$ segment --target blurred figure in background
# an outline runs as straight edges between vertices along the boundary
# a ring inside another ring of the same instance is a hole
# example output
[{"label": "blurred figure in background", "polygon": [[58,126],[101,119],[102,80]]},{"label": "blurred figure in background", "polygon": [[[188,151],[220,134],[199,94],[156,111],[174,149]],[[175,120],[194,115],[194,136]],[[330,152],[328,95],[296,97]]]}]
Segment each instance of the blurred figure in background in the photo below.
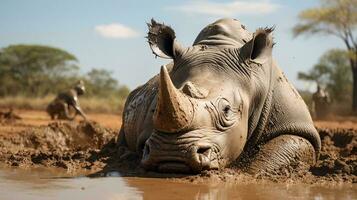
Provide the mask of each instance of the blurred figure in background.
[{"label": "blurred figure in background", "polygon": [[86,116],[82,110],[79,103],[78,96],[80,96],[84,94],[85,93],[85,89],[84,82],[81,80],[76,83],[76,84],[73,88],[66,92],[61,93],[48,105],[47,110],[48,114],[50,115],[52,119],[61,119],[72,120],[77,116],[75,115],[79,114],[85,119],[83,120],[87,120]]},{"label": "blurred figure in background", "polygon": [[317,91],[313,94],[312,99],[312,109],[314,113],[315,118],[318,119],[325,119],[328,114],[329,110],[330,98],[328,92],[322,88],[318,83],[317,86]]}]

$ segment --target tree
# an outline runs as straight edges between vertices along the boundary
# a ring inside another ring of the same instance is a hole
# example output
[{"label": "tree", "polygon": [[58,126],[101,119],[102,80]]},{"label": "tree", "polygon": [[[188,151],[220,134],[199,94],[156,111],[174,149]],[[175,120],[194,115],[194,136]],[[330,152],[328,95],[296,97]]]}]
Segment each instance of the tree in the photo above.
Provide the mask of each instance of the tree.
[{"label": "tree", "polygon": [[293,29],[294,35],[297,36],[303,34],[318,34],[318,33],[335,36],[341,39],[344,43],[348,51],[348,56],[350,68],[352,72],[353,85],[352,110],[357,113],[357,40],[356,36],[357,16],[357,0],[321,0],[321,6],[319,7],[309,9],[302,11],[299,15],[299,19],[302,21],[296,25]]},{"label": "tree", "polygon": [[345,102],[351,100],[352,82],[352,76],[350,72],[349,55],[345,50],[333,49],[328,51],[320,58],[318,63],[309,71],[307,73],[303,72],[298,72],[298,79],[308,81],[312,81],[318,84],[325,85],[327,90],[331,93],[332,98],[340,102]]},{"label": "tree", "polygon": [[[2,89],[0,91],[0,96],[11,95],[20,90],[27,93],[29,95],[43,95],[50,90],[52,85],[57,84],[61,77],[71,76],[78,70],[78,66],[76,64],[77,60],[75,56],[63,50],[57,48],[37,45],[11,45],[1,50],[0,57],[0,85],[2,85]],[[15,86],[10,84],[15,83]]]},{"label": "tree", "polygon": [[77,58],[64,50],[52,47],[36,45],[13,45],[0,49],[0,97],[7,96],[13,96],[20,95],[28,97],[51,95],[56,95],[60,92],[63,92],[73,87],[78,80],[84,80],[86,85],[87,92],[86,96],[91,96],[116,99],[125,99],[129,93],[129,89],[125,86],[119,85],[118,81],[112,77],[112,72],[101,69],[94,69],[83,75],[79,74],[79,70]]},{"label": "tree", "polygon": [[99,96],[106,96],[114,90],[116,90],[118,86],[118,81],[114,79],[111,75],[112,73],[109,71],[102,69],[92,69],[91,71],[87,73],[86,78],[87,76],[86,81],[88,85],[88,94],[96,94]]},{"label": "tree", "polygon": [[125,86],[120,86],[117,80],[112,77],[112,72],[102,69],[92,69],[91,71],[87,73],[85,79],[87,87],[88,95],[92,95],[106,98],[110,96],[117,98],[122,98],[122,99],[126,98],[129,92],[129,89]]}]

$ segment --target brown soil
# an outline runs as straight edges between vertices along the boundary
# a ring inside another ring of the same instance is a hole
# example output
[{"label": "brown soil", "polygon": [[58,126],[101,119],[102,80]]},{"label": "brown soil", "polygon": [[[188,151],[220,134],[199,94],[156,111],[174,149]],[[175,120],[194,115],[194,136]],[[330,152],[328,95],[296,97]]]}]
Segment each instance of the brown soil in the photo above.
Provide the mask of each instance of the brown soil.
[{"label": "brown soil", "polygon": [[[8,124],[0,124],[0,162],[11,166],[26,167],[40,166],[64,168],[71,172],[86,170],[86,174],[91,174],[95,176],[110,175],[112,171],[119,171],[122,176],[172,177],[172,175],[148,172],[138,167],[139,157],[116,146],[115,140],[120,124],[120,117],[116,115],[104,114],[90,114],[89,118],[98,122],[91,121],[87,122],[81,121],[63,122],[65,121],[53,122],[44,112],[36,111],[17,111],[22,119]],[[234,166],[220,171],[207,171],[197,175],[174,175],[178,177],[185,176],[174,180],[188,182],[204,182],[209,180],[230,181],[260,181],[264,180],[281,182],[326,183],[348,182],[357,183],[357,125],[349,119],[345,121],[323,121],[315,122],[322,140],[322,150],[316,165],[307,170],[303,166],[297,165],[282,169],[275,174],[266,175],[260,174],[253,177],[242,172]]]},{"label": "brown soil", "polygon": [[[17,166],[26,168],[40,165],[50,167],[57,167],[64,168],[71,172],[81,169],[88,170],[88,173],[100,170],[104,164],[98,160],[95,156],[105,144],[115,137],[121,125],[121,119],[120,115],[112,114],[108,114],[88,113],[89,122],[83,122],[79,116],[73,121],[52,121],[46,112],[31,110],[16,110],[15,112],[18,117],[16,120],[4,120],[0,121],[0,162],[5,163],[11,166]],[[7,111],[1,111],[2,114]]]},{"label": "brown soil", "polygon": [[[16,120],[16,124],[11,125],[12,127],[17,126],[15,127],[28,126],[33,126],[46,125],[52,122],[54,122],[47,113],[43,111],[33,110],[16,110],[11,112],[15,114],[21,119]],[[114,114],[94,113],[86,113],[89,120],[91,121],[95,121],[101,124],[102,126],[116,130],[120,128],[121,124],[121,115],[119,114]],[[77,122],[81,121],[83,119],[79,116],[77,116],[74,121]],[[0,109],[0,113],[8,112],[8,110],[4,110]],[[0,125],[0,135],[2,132],[2,128]],[[5,122],[2,126],[6,126]]]},{"label": "brown soil", "polygon": [[346,129],[338,128],[334,129],[320,128],[318,129],[322,142],[322,147],[319,159],[315,167],[312,167],[311,171],[314,175],[321,176],[332,175],[337,174],[352,175],[357,176],[357,129]]},{"label": "brown soil", "polygon": [[13,123],[20,119],[21,119],[21,117],[13,112],[13,109],[9,109],[8,111],[0,111],[0,124],[6,124]]},{"label": "brown soil", "polygon": [[92,169],[97,164],[96,159],[88,160],[113,139],[116,134],[116,132],[111,129],[102,127],[96,122],[83,122],[53,122],[46,126],[30,127],[11,136],[0,135],[0,161],[12,166],[29,167],[36,165],[42,165],[50,167],[54,166],[64,168],[72,171],[78,169]]}]

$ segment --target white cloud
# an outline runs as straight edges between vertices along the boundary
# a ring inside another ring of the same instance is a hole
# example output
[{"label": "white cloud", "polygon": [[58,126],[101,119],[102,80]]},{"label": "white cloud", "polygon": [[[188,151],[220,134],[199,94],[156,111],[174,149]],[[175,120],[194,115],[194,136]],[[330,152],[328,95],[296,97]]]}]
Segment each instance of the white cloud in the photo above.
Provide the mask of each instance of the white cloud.
[{"label": "white cloud", "polygon": [[121,39],[132,38],[136,37],[140,35],[139,32],[138,32],[131,28],[122,24],[118,23],[113,23],[111,24],[103,25],[99,25],[95,27],[95,31],[101,35],[102,36],[108,38]]},{"label": "white cloud", "polygon": [[203,0],[197,1],[190,1],[185,4],[172,7],[170,7],[167,9],[180,11],[192,14],[201,14],[217,16],[224,16],[228,17],[238,15],[253,15],[268,14],[273,12],[279,8],[280,4],[271,3],[269,0],[257,1],[254,2],[245,0],[246,1],[235,1],[222,3],[214,2]]}]

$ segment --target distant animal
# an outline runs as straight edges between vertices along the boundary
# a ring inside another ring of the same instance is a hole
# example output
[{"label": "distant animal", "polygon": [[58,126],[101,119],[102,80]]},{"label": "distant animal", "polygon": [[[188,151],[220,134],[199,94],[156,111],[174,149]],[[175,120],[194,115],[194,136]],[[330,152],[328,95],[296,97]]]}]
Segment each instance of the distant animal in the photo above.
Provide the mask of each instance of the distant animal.
[{"label": "distant animal", "polygon": [[[86,120],[87,118],[85,114],[81,108],[79,103],[78,96],[82,95],[85,93],[85,89],[84,82],[82,81],[78,81],[75,86],[71,89],[65,92],[59,93],[55,99],[48,105],[46,110],[47,112],[51,117],[51,119],[59,119],[72,120],[77,116],[75,115],[79,114]],[[71,112],[72,109],[75,112]]]},{"label": "distant animal", "polygon": [[154,54],[159,57],[172,59],[172,62],[161,67],[160,74],[155,76],[146,83],[132,91],[126,101],[122,119],[122,125],[118,139],[118,144],[132,152],[141,155],[141,165],[148,170],[177,173],[198,173],[203,170],[218,169],[223,168],[235,162],[245,162],[244,169],[251,173],[271,173],[283,167],[298,163],[314,164],[319,153],[321,142],[306,105],[296,90],[288,81],[272,57],[272,52],[274,44],[272,36],[273,28],[260,28],[253,33],[246,30],[245,26],[235,19],[220,19],[204,28],[197,37],[192,46],[185,48],[176,39],[174,30],[170,27],[154,20],[149,23],[148,42]]},{"label": "distant animal", "polygon": [[313,111],[315,115],[316,119],[323,119],[327,117],[329,111],[330,101],[331,103],[330,97],[328,92],[322,88],[321,87],[320,85],[317,85],[317,91],[312,95]]}]

